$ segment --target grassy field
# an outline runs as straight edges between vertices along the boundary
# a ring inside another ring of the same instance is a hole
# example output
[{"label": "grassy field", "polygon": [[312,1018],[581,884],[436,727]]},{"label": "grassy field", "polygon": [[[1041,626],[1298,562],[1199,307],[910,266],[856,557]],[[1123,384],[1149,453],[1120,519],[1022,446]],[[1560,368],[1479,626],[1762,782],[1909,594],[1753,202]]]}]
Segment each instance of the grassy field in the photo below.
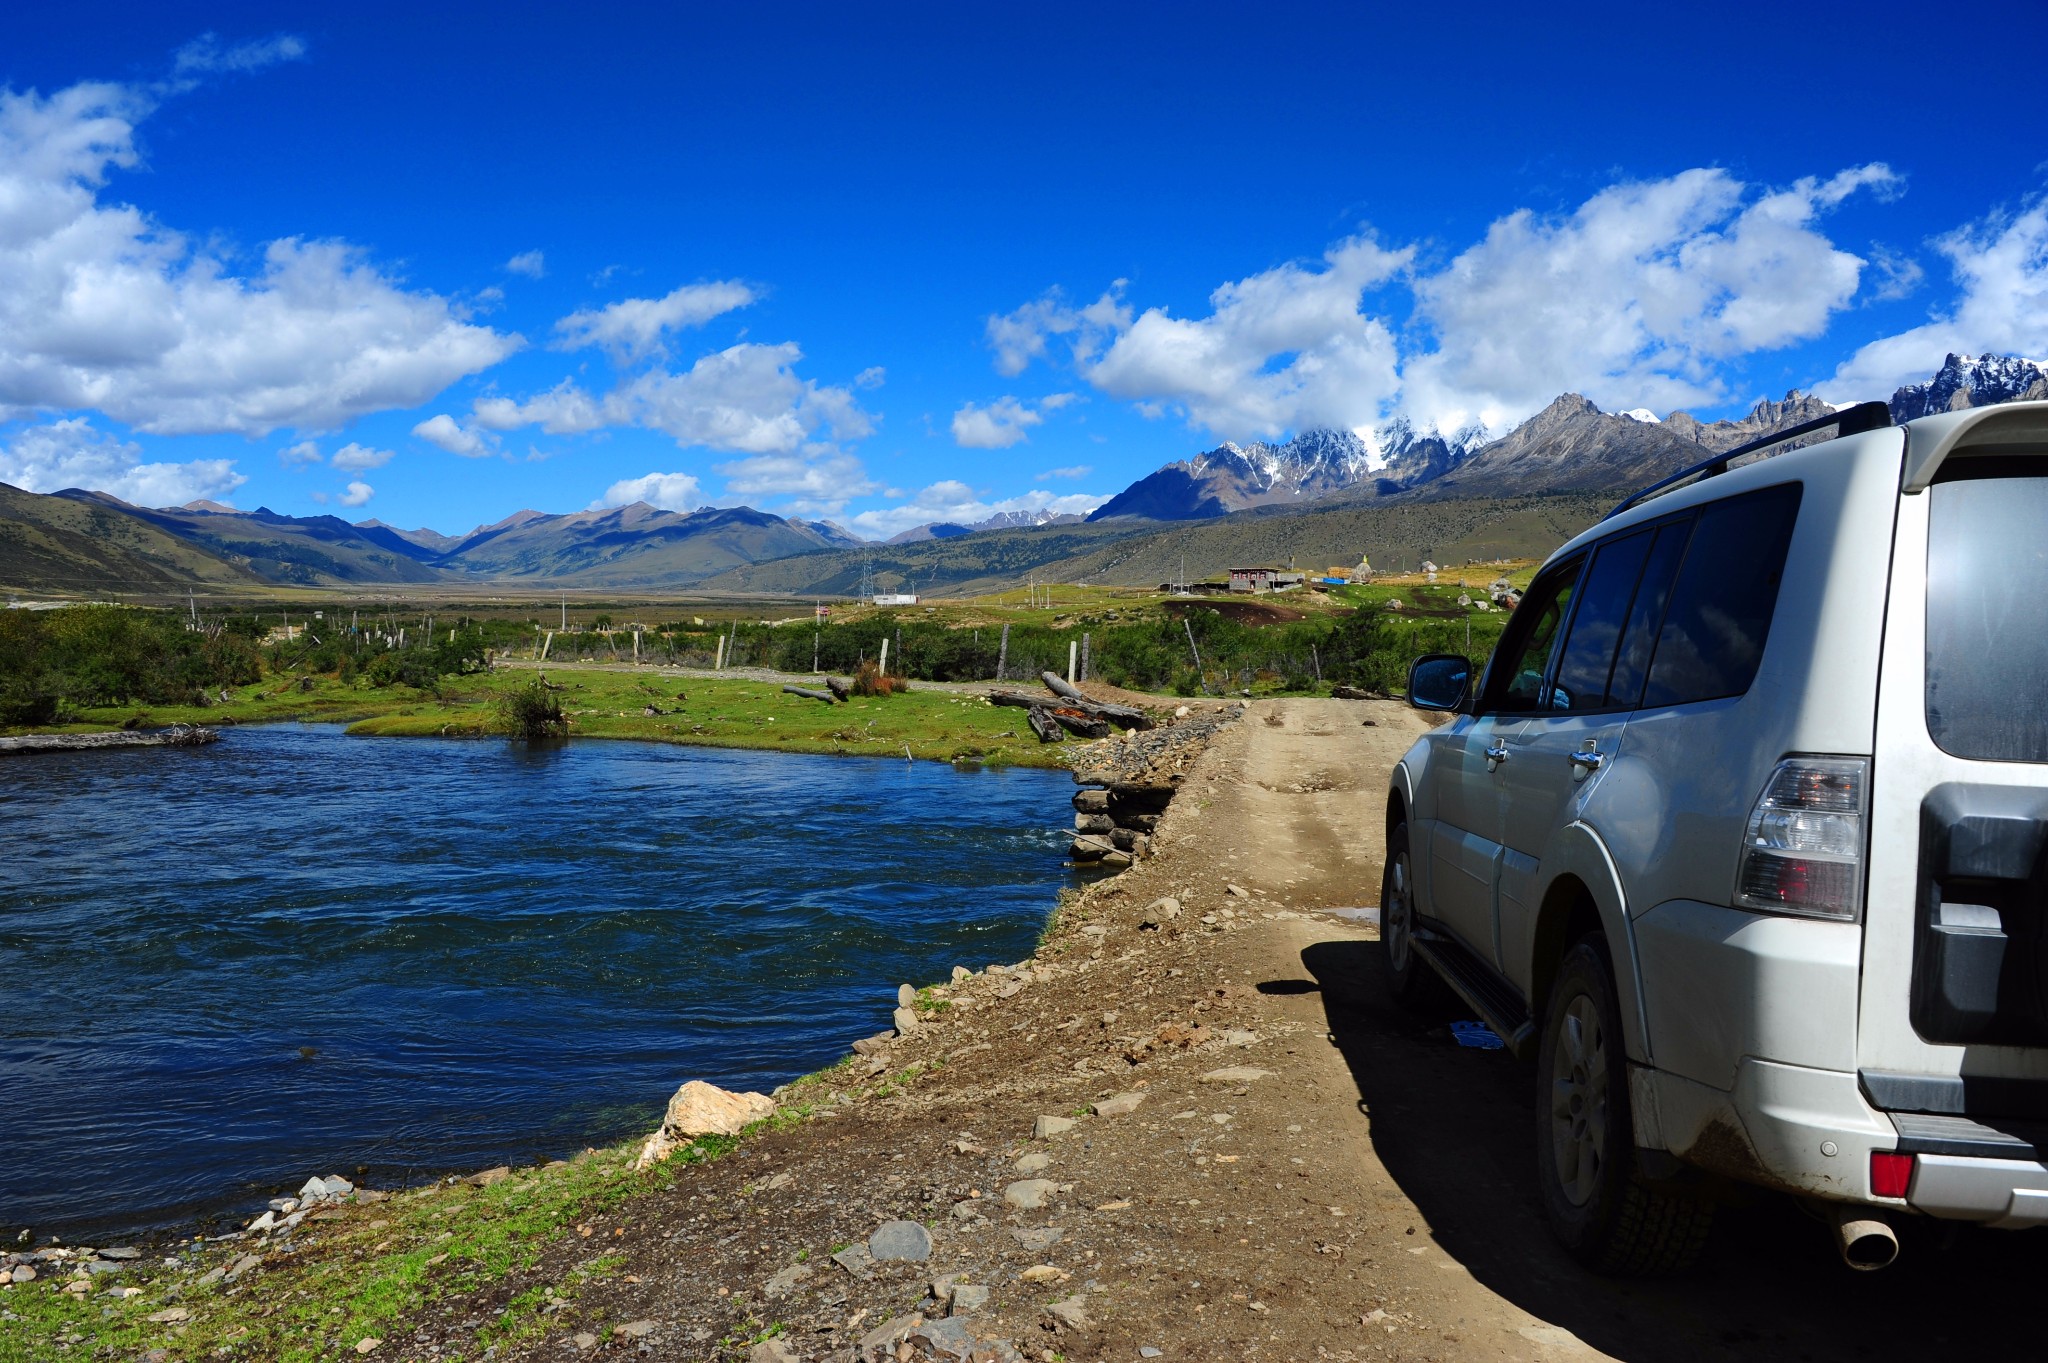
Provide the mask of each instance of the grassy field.
[{"label": "grassy field", "polygon": [[[875,756],[927,760],[1064,768],[1064,745],[1040,745],[1017,709],[993,707],[977,697],[925,686],[892,696],[831,705],[782,692],[775,682],[667,675],[654,668],[617,672],[594,669],[548,668],[575,737],[641,739],[707,746]],[[220,725],[298,721],[348,723],[350,734],[391,737],[488,735],[499,731],[498,708],[504,694],[535,676],[531,668],[504,668],[494,673],[446,680],[439,696],[401,686],[365,688],[326,677],[275,679],[229,691],[229,701],[211,706],[160,706],[84,709],[62,731],[184,724]]]}]

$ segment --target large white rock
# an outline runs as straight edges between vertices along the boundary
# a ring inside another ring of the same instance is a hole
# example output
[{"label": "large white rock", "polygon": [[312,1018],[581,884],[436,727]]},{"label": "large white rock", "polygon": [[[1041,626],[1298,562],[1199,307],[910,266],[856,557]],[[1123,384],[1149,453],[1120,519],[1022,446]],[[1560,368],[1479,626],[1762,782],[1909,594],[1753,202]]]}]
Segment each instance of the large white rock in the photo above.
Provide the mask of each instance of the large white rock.
[{"label": "large white rock", "polygon": [[673,1138],[684,1139],[704,1135],[737,1135],[750,1123],[774,1115],[775,1103],[766,1096],[756,1092],[732,1093],[700,1080],[692,1080],[682,1085],[670,1099],[663,1122],[663,1130]]}]

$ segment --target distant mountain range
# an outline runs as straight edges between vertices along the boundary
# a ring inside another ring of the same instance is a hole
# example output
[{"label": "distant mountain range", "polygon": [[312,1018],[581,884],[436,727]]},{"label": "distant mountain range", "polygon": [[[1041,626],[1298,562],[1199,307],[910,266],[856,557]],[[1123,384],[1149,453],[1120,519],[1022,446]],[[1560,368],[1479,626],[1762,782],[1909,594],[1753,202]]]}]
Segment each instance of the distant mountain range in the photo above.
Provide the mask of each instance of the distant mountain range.
[{"label": "distant mountain range", "polygon": [[[1566,394],[1496,440],[1475,429],[1445,435],[1394,422],[1367,433],[1312,429],[1282,444],[1225,445],[1167,465],[1133,483],[1086,518],[1017,511],[971,524],[929,522],[875,545],[830,522],[787,518],[745,507],[672,512],[644,504],[559,515],[525,510],[458,536],[328,516],[296,517],[205,502],[156,509],[133,506],[103,493],[71,489],[45,496],[0,485],[0,584],[13,589],[77,591],[483,583],[582,588],[850,592],[867,571],[929,591],[1037,574],[1068,580],[1142,581],[1175,576],[1163,554],[1197,554],[1187,568],[1199,576],[1231,560],[1330,552],[1397,519],[1321,516],[1281,533],[1272,517],[1393,503],[1492,501],[1523,507],[1505,520],[1459,516],[1413,524],[1403,535],[1474,548],[1532,542],[1606,496],[1644,485],[1702,457],[1833,411],[1827,402],[1796,391],[1733,420],[1701,422],[1687,413],[1605,413],[1579,394]],[[2048,399],[2048,366],[2014,356],[1950,356],[1929,382],[1902,387],[1889,399],[1894,420],[2020,399]],[[1188,522],[1223,522],[1218,534],[1191,540],[1171,527]],[[1543,510],[1528,499],[1561,498],[1568,511]],[[1128,543],[1147,535],[1172,551]]]}]

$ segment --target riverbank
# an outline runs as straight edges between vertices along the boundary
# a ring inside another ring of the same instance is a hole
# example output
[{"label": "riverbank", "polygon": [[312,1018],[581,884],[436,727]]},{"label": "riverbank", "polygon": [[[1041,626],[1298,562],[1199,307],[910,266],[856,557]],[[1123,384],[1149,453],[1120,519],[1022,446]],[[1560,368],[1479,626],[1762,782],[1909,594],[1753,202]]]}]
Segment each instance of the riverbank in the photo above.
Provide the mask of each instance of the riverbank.
[{"label": "riverbank", "polygon": [[685,745],[1064,769],[1073,743],[1041,744],[1018,709],[995,707],[982,700],[995,684],[914,683],[908,691],[831,705],[783,691],[784,684],[817,684],[817,678],[756,671],[736,674],[647,666],[535,667],[510,663],[490,673],[447,678],[437,694],[398,685],[375,689],[323,677],[276,679],[223,692],[227,698],[209,706],[110,707],[80,711],[76,722],[32,731],[38,734],[89,734],[131,725],[139,729],[183,725],[226,726],[286,722],[345,723],[352,735],[371,737],[486,736],[503,731],[498,709],[507,695],[542,674],[556,687],[574,737],[637,739]]}]

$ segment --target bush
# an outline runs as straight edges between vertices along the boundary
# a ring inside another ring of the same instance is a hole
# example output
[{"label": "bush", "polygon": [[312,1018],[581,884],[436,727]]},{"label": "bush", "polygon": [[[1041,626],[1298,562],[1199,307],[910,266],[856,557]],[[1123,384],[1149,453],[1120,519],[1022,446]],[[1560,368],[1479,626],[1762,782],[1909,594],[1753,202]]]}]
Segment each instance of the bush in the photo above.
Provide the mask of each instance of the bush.
[{"label": "bush", "polygon": [[499,707],[500,728],[506,733],[532,741],[566,737],[569,721],[552,689],[544,680],[537,678],[505,696]]},{"label": "bush", "polygon": [[903,678],[883,675],[873,661],[863,661],[854,675],[851,689],[855,694],[870,697],[885,697],[909,689]]}]

